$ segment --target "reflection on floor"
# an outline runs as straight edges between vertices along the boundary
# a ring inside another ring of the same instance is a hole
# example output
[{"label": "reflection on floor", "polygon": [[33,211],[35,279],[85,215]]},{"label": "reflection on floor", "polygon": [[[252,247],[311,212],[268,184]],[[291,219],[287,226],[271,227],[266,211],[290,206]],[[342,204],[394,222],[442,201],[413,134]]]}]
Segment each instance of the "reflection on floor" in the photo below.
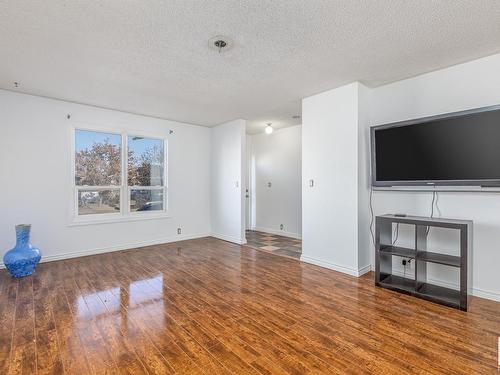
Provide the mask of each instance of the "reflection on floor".
[{"label": "reflection on floor", "polygon": [[302,241],[298,239],[256,231],[248,230],[246,232],[247,246],[270,252],[274,254],[286,256],[298,259],[300,259],[302,248]]}]

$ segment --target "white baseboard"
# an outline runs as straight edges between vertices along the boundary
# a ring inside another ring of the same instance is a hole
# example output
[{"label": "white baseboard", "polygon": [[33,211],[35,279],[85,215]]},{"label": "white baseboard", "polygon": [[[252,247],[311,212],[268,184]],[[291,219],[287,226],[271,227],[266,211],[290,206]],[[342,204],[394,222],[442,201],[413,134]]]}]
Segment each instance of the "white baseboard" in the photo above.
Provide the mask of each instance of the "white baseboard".
[{"label": "white baseboard", "polygon": [[[313,264],[347,274],[349,275],[358,277],[371,271],[374,268],[370,265],[365,266],[358,269],[349,268],[344,266],[337,265],[326,261],[302,255],[300,260],[302,261]],[[490,291],[474,287],[472,287],[472,295],[478,297],[500,302],[500,292]],[[431,278],[427,278],[429,282],[436,285],[453,289],[458,289],[458,284],[443,281]],[[404,273],[393,269],[393,274],[403,277]]]},{"label": "white baseboard", "polygon": [[488,291],[478,288],[473,287],[472,290],[472,294],[475,296],[495,301],[500,302],[500,292],[496,292]]},{"label": "white baseboard", "polygon": [[319,259],[307,256],[302,254],[300,260],[305,262],[326,268],[336,271],[344,273],[352,276],[359,277],[366,273],[371,271],[372,267],[369,265],[356,269],[335,264]]},{"label": "white baseboard", "polygon": [[[500,302],[500,292],[487,291],[483,289],[472,287],[472,295],[474,296],[492,300],[495,301]],[[436,285],[452,289],[459,290],[459,285],[456,283],[448,282],[428,277],[428,282]],[[398,276],[404,277],[404,273],[398,270],[393,269],[393,273]]]},{"label": "white baseboard", "polygon": [[284,231],[279,230],[275,230],[267,228],[259,227],[252,227],[251,230],[267,233],[272,234],[279,235],[283,236],[297,239],[301,239],[302,238],[301,234]]},{"label": "white baseboard", "polygon": [[368,265],[367,265],[358,269],[358,276],[361,276],[367,273],[372,271],[372,265],[370,264]]},{"label": "white baseboard", "polygon": [[[206,237],[210,236],[230,242],[240,244],[247,244],[245,239],[213,233],[202,233],[204,234],[186,235],[179,235],[152,240],[129,243],[119,245],[73,252],[42,256],[41,263],[61,260],[105,253],[126,250],[148,246],[170,243],[187,240]],[[312,264],[347,274],[353,276],[358,277],[372,270],[372,266],[368,265],[357,269],[347,267],[334,264],[323,260],[302,255],[300,260]],[[500,302],[500,292],[495,292],[473,287],[471,295]],[[429,278],[429,282],[440,286],[458,289],[458,284],[445,282],[440,280]],[[0,269],[5,268],[4,262],[0,262]],[[394,269],[394,273],[400,276],[404,276],[402,272],[398,273]]]},{"label": "white baseboard", "polygon": [[212,233],[210,236],[215,238],[230,242],[238,244],[243,245],[247,243],[246,238],[240,238],[232,236],[225,235],[216,233]]},{"label": "white baseboard", "polygon": [[[211,233],[202,233],[204,234],[188,235],[179,235],[157,239],[137,242],[129,243],[113,246],[105,247],[73,252],[48,255],[43,255],[43,249],[42,254],[41,263],[49,262],[80,257],[99,254],[118,251],[126,250],[148,246],[170,243],[198,238],[209,237]],[[0,262],[0,269],[5,268],[4,262]]]}]

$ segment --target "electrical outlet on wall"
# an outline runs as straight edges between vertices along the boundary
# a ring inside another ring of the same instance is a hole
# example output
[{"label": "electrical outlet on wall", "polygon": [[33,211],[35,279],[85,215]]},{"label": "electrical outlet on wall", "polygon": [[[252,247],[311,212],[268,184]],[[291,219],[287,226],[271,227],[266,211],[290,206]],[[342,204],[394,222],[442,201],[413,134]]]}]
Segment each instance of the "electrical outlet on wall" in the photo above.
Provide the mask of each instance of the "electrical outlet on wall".
[{"label": "electrical outlet on wall", "polygon": [[401,263],[402,266],[406,269],[412,270],[414,262],[413,263],[412,258],[402,258]]},{"label": "electrical outlet on wall", "polygon": [[177,228],[177,233],[179,236],[182,232],[182,229],[181,228]]},{"label": "electrical outlet on wall", "polygon": [[283,230],[284,229],[284,225],[282,224],[280,224],[280,230]]}]

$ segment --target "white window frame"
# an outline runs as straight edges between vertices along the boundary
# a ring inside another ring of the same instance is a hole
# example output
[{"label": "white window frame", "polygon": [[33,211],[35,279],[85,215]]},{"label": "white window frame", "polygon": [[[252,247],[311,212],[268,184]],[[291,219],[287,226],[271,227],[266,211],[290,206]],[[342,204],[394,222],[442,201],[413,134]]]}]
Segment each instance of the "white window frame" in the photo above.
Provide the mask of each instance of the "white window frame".
[{"label": "white window frame", "polygon": [[[80,124],[74,124],[71,128],[71,205],[69,226],[108,223],[154,219],[169,218],[168,185],[169,180],[168,175],[169,170],[168,165],[168,140],[166,135],[156,134],[152,134],[142,131],[119,129],[101,126],[94,126],[82,123]],[[77,130],[89,131],[117,135],[121,135],[121,164],[120,185],[110,186],[94,186],[76,185],[75,179],[76,171],[75,167],[76,135]],[[128,136],[134,136],[163,141],[164,153],[164,178],[162,186],[150,186],[146,187],[136,186],[128,186]],[[78,215],[78,190],[119,190],[120,194],[120,211],[115,213]],[[132,189],[150,190],[163,189],[163,210],[145,211],[133,212],[130,208],[130,196]]]},{"label": "white window frame", "polygon": [[[146,214],[149,215],[155,213],[166,213],[168,205],[167,184],[167,170],[168,172],[167,163],[167,140],[161,137],[145,135],[141,133],[132,132],[128,132],[126,136],[126,149],[127,153],[125,155],[125,174],[126,180],[125,182],[127,190],[126,189],[127,197],[127,213],[130,215],[142,215]],[[140,137],[149,139],[160,140],[163,142],[164,157],[163,160],[164,171],[163,172],[163,185],[159,186],[128,186],[128,136],[136,137]],[[163,210],[147,211],[137,211],[133,212],[130,208],[130,199],[132,190],[159,190],[163,188]]]}]

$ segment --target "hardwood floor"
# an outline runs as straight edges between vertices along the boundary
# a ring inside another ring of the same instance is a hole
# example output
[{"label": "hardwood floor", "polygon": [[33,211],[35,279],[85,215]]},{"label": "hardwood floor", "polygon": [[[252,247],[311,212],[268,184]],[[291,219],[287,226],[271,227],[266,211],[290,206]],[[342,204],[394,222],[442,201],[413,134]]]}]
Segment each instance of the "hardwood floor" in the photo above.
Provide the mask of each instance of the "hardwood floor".
[{"label": "hardwood floor", "polygon": [[35,275],[18,280],[11,279],[5,270],[0,270],[0,374],[172,374],[362,374],[373,373],[396,374],[497,374],[497,338],[500,334],[500,303],[474,298],[467,313],[375,287],[371,275],[358,279],[291,259],[209,238],[41,264]]}]

